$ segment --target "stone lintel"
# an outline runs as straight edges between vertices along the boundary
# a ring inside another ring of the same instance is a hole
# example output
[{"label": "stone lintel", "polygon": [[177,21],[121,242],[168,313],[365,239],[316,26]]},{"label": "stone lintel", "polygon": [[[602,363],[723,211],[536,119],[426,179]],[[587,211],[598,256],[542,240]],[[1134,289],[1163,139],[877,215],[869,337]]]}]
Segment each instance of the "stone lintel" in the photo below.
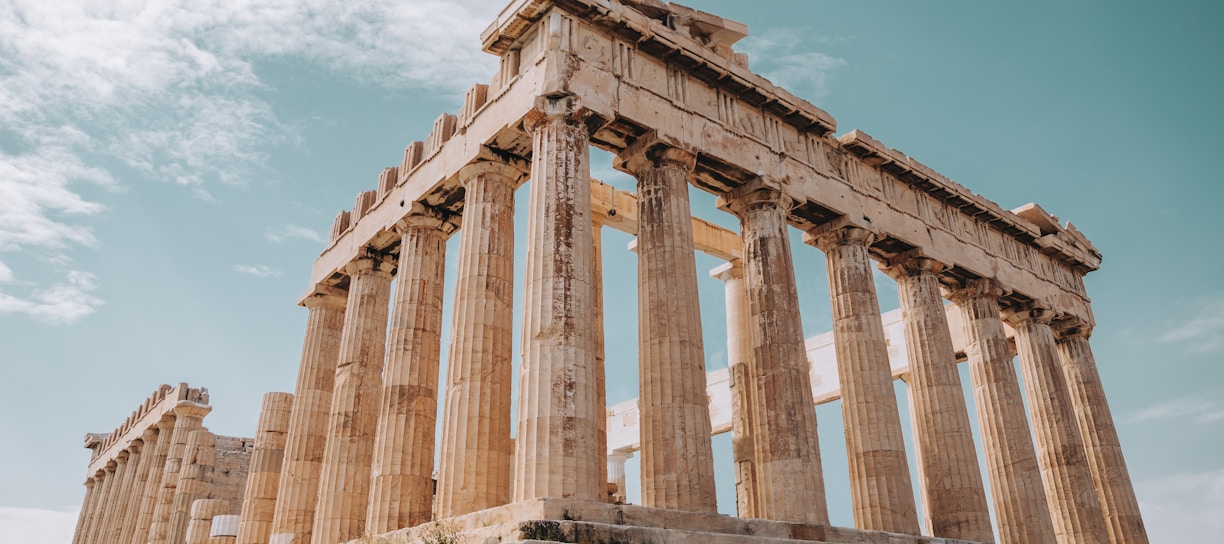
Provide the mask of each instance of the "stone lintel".
[{"label": "stone lintel", "polygon": [[[142,439],[146,430],[152,428],[165,418],[170,418],[183,399],[191,399],[191,403],[210,409],[207,404],[207,388],[193,388],[183,382],[174,387],[164,384],[158,387],[124,423],[113,432],[105,435],[93,434],[86,435],[86,446],[95,449],[86,474],[92,474],[104,468],[108,463],[117,459],[120,453],[128,451],[134,442]],[[90,446],[91,437],[100,438],[100,442],[94,446]]]}]

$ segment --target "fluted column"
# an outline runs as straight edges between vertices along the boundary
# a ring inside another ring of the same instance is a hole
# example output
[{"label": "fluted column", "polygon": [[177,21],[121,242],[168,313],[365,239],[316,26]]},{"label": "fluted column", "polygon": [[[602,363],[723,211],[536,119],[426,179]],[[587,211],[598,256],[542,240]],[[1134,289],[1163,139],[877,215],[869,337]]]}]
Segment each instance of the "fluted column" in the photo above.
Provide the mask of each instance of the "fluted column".
[{"label": "fluted column", "polygon": [[96,506],[97,496],[95,493],[96,483],[95,479],[91,476],[84,481],[86,491],[78,517],[77,523],[73,537],[72,544],[82,544],[86,537],[87,522],[91,513]]},{"label": "fluted column", "polygon": [[868,248],[875,238],[867,229],[852,227],[835,227],[812,232],[805,237],[806,241],[819,247],[825,253],[829,279],[834,330],[854,515],[857,528],[918,535],[919,527],[897,404]]},{"label": "fluted column", "polygon": [[610,496],[610,502],[617,504],[623,503],[626,499],[626,490],[627,482],[625,470],[627,461],[633,457],[633,452],[623,452],[618,450],[608,454],[607,468],[608,482],[616,485],[616,492]]},{"label": "fluted column", "polygon": [[150,468],[156,456],[158,431],[156,425],[146,429],[142,434],[140,440],[142,444],[140,457],[131,481],[120,532],[118,536],[118,542],[132,542],[133,537],[141,510],[150,474]]},{"label": "fluted column", "polygon": [[120,481],[120,489],[115,499],[115,506],[108,512],[112,518],[107,536],[107,542],[122,542],[122,537],[127,514],[132,505],[136,478],[144,449],[143,439],[137,438],[129,443],[127,451],[126,467],[123,471],[123,475]]},{"label": "fluted column", "polygon": [[828,517],[808,362],[804,342],[796,283],[786,221],[791,200],[776,189],[757,185],[738,190],[719,199],[719,206],[734,213],[741,221],[744,274],[747,294],[751,344],[752,393],[756,422],[754,438],[757,483],[756,514],[766,519],[827,524]]},{"label": "fluted column", "polygon": [[193,502],[190,511],[190,520],[186,534],[186,544],[209,544],[212,522],[215,517],[228,514],[230,507],[229,501],[212,499],[200,499]]},{"label": "fluted column", "polygon": [[207,498],[212,490],[212,476],[216,460],[215,435],[207,430],[196,430],[190,432],[184,455],[179,481],[175,489],[174,506],[167,530],[167,544],[183,544],[191,517],[192,504],[197,500]]},{"label": "fluted column", "polygon": [[293,395],[288,393],[272,392],[264,394],[241,510],[238,542],[248,544],[268,544],[271,532],[271,525],[284,455],[286,436],[293,403]]},{"label": "fluted column", "polygon": [[910,371],[908,383],[924,509],[927,532],[932,536],[990,543],[994,538],[987,502],[950,331],[937,274],[945,268],[943,264],[925,257],[902,256],[884,271],[898,282]]},{"label": "fluted column", "polygon": [[1061,371],[1058,352],[1050,324],[1052,313],[1040,308],[1007,311],[1006,318],[1015,330],[1031,421],[1036,436],[1037,454],[1048,505],[1050,509],[1056,540],[1059,544],[1102,544],[1107,542],[1106,530],[1081,437],[1077,426],[1065,377]]},{"label": "fluted column", "polygon": [[[597,397],[596,402],[603,410],[598,418],[598,427],[596,434],[599,451],[607,452],[607,415],[604,318],[602,251],[602,232],[607,216],[592,209],[592,272],[593,276],[592,287],[592,296],[595,373],[597,382],[595,388]],[[605,464],[599,476],[601,482],[615,482],[610,477],[610,465]],[[606,487],[601,489],[601,501],[616,503],[616,497],[606,491]],[[622,472],[618,489],[623,501],[624,491],[624,477]]]},{"label": "fluted column", "polygon": [[514,501],[546,497],[599,500],[605,488],[603,477],[606,452],[600,451],[597,435],[606,410],[599,403],[594,331],[592,253],[588,132],[569,110],[569,98],[541,99],[540,108],[529,117],[533,134],[533,158],[528,229],[518,430],[516,442]]},{"label": "fluted column", "polygon": [[209,544],[236,544],[237,535],[239,530],[240,520],[240,516],[229,514],[227,515],[218,515],[213,518],[210,531]]},{"label": "fluted column", "polygon": [[1092,327],[1074,321],[1061,327],[1056,341],[1062,369],[1069,389],[1072,406],[1087,455],[1087,459],[1111,544],[1146,544],[1148,539],[1135,494],[1122,452],[1120,443],[1089,342]]},{"label": "fluted column", "polygon": [[102,543],[103,539],[99,536],[106,518],[103,513],[106,509],[106,501],[110,500],[110,489],[115,480],[109,476],[115,473],[114,462],[109,462],[92,477],[97,486],[98,502],[90,513],[86,525],[83,542],[89,544]]},{"label": "fluted column", "polygon": [[463,167],[458,176],[466,189],[458,259],[452,332],[445,396],[445,407],[438,474],[438,518],[445,518],[506,504],[510,494],[511,432],[511,391],[513,344],[514,242],[514,192],[522,173],[505,163],[479,162]]},{"label": "fluted column", "polygon": [[116,512],[121,508],[125,487],[125,477],[128,472],[128,465],[127,461],[130,455],[129,450],[122,450],[117,453],[113,461],[114,467],[108,475],[110,482],[107,486],[103,504],[95,537],[95,541],[101,543],[108,543],[114,540],[113,532],[117,525],[116,520]]},{"label": "fluted column", "polygon": [[341,331],[344,323],[347,292],[329,288],[320,288],[301,303],[309,312],[286,444],[272,525],[270,544],[310,544],[323,455],[326,443],[328,415],[330,411],[339,352]]},{"label": "fluted column", "polygon": [[211,411],[211,407],[188,400],[180,400],[174,408],[175,416],[174,426],[171,435],[172,439],[168,449],[160,487],[148,538],[149,544],[178,544],[182,539],[182,532],[178,533],[178,540],[171,538],[176,534],[171,530],[172,516],[174,509],[174,502],[190,434],[202,428],[202,420]]},{"label": "fluted column", "polygon": [[638,309],[642,500],[644,506],[680,510],[712,512],[716,509],[709,411],[688,183],[695,155],[672,147],[652,148],[653,141],[636,144],[618,157],[637,180],[638,226]]},{"label": "fluted column", "polygon": [[364,532],[370,485],[372,455],[378,418],[387,327],[391,274],[394,265],[381,255],[365,255],[346,265],[345,272],[351,277],[327,431],[312,538],[315,544],[332,544],[357,538]]},{"label": "fluted column", "polygon": [[372,463],[372,479],[366,529],[369,534],[381,534],[401,528],[415,526],[431,520],[434,490],[433,479],[438,380],[447,239],[457,226],[437,212],[415,205],[416,209],[397,225],[401,243],[379,420]]},{"label": "fluted column", "polygon": [[154,516],[154,512],[160,495],[169,449],[172,442],[175,419],[173,412],[169,412],[156,424],[157,438],[152,451],[146,453],[150,455],[147,478],[140,501],[140,505],[131,540],[135,544],[144,544],[150,541],[150,531]]},{"label": "fluted column", "polygon": [[1025,414],[1022,396],[998,303],[1003,291],[996,280],[989,279],[968,280],[950,291],[950,298],[958,306],[962,319],[975,401],[997,523],[999,544],[1041,544],[1053,541],[1054,534],[1031,434]]},{"label": "fluted column", "polygon": [[751,518],[759,517],[756,506],[757,485],[754,438],[756,425],[755,402],[753,395],[753,376],[751,326],[749,306],[742,262],[737,259],[711,271],[711,276],[724,282],[726,305],[728,370],[730,381],[732,421],[732,451],[735,468],[735,479],[738,517]]}]

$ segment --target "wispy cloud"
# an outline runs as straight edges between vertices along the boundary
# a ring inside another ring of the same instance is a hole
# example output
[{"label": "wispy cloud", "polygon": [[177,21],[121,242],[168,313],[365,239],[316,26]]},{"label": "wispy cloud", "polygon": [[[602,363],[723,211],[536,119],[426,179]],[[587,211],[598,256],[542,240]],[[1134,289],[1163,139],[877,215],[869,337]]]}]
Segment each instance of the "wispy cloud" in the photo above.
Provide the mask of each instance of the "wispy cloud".
[{"label": "wispy cloud", "polygon": [[803,98],[816,101],[825,97],[830,93],[833,74],[846,65],[846,60],[818,50],[833,44],[848,41],[846,37],[823,38],[804,28],[774,28],[764,32],[751,35],[743,40],[736,48],[748,54],[752,68],[775,83]]},{"label": "wispy cloud", "polygon": [[1141,422],[1168,419],[1191,419],[1198,423],[1212,423],[1224,420],[1224,391],[1214,390],[1180,398],[1163,401],[1124,416],[1122,420],[1128,422]]},{"label": "wispy cloud", "polygon": [[1149,535],[1153,542],[1207,542],[1216,540],[1224,530],[1224,517],[1219,514],[1224,511],[1224,467],[1202,472],[1177,474],[1160,478],[1136,482],[1136,491]]},{"label": "wispy cloud", "polygon": [[1188,351],[1200,353],[1214,351],[1224,348],[1224,296],[1214,296],[1187,307],[1191,313],[1175,325],[1167,329],[1157,337],[1160,341],[1184,346]]},{"label": "wispy cloud", "polygon": [[269,228],[265,234],[265,237],[268,242],[279,244],[295,239],[305,240],[320,243],[324,243],[324,239],[322,235],[316,231],[303,227],[291,224],[288,224],[281,227]]},{"label": "wispy cloud", "polygon": [[234,268],[237,272],[259,278],[266,278],[279,277],[282,273],[280,270],[272,268],[268,266],[260,264],[261,265],[236,265]]},{"label": "wispy cloud", "polygon": [[[28,316],[44,323],[55,325],[69,325],[93,313],[105,302],[90,293],[98,288],[97,278],[91,273],[74,270],[65,273],[63,280],[49,286],[34,287],[28,297],[20,297],[0,292],[0,315],[15,314]],[[9,270],[10,281],[13,276]]]},{"label": "wispy cloud", "polygon": [[71,541],[78,515],[76,511],[66,512],[28,508],[0,507],[0,542],[6,542],[36,544],[63,544]]},{"label": "wispy cloud", "polygon": [[[187,0],[114,2],[110,0],[14,0],[0,3],[0,254],[7,252],[5,278],[42,276],[23,271],[21,255],[51,251],[64,255],[76,248],[98,246],[89,218],[105,211],[104,203],[85,197],[84,186],[118,187],[114,161],[150,179],[180,185],[202,200],[217,200],[218,187],[240,186],[266,175],[270,149],[299,141],[292,123],[279,118],[267,98],[276,94],[257,73],[256,63],[265,60],[294,60],[322,66],[338,76],[388,88],[431,88],[455,93],[492,75],[497,59],[480,51],[478,35],[503,0],[426,0],[402,3],[362,0],[348,2],[268,0]],[[58,291],[59,285],[29,285],[30,296],[0,293],[9,314],[46,306],[41,300]],[[315,239],[299,231],[283,235]],[[77,272],[61,266],[60,275]]]}]

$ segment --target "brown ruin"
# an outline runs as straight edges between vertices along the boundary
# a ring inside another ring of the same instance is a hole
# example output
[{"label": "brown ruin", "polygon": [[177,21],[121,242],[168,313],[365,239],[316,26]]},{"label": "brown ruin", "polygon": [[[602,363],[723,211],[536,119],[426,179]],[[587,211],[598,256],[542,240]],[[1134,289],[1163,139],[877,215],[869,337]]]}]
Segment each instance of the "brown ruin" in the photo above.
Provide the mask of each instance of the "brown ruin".
[{"label": "brown ruin", "polygon": [[[468,91],[460,113],[439,116],[427,141],[408,144],[401,164],[386,169],[351,211],[340,211],[301,304],[310,312],[295,396],[269,394],[256,439],[229,439],[203,431],[207,391],[163,386],[115,433],[86,437],[93,454],[75,544],[221,542],[337,544],[368,536],[408,542],[448,530],[472,542],[953,543],[1147,543],[1142,521],[1089,343],[1094,320],[1082,277],[1100,267],[1101,255],[1079,231],[1032,204],[1008,211],[856,129],[837,137],[834,117],[749,71],[749,59],[731,48],[748,33],[741,23],[659,0],[514,0],[481,36],[485,51],[501,58],[498,74]],[[604,226],[637,236],[640,399],[607,408],[603,368],[601,238]],[[841,399],[855,527],[830,526],[813,404]],[[834,330],[824,337],[804,339],[788,232],[793,227],[826,256]],[[729,369],[706,375],[697,292],[697,250],[727,262],[710,274],[726,285]],[[716,515],[710,434],[732,431],[738,516]],[[460,235],[454,317],[445,389],[438,392],[446,239]],[[529,214],[522,331],[513,330],[514,214]],[[615,166],[637,179],[637,193],[622,192],[590,178],[591,145],[615,154]],[[689,186],[711,193],[742,225],[738,234],[691,216]],[[982,479],[957,365],[969,363],[988,477]],[[876,266],[898,282],[902,309],[882,317],[872,276]],[[624,460],[640,451],[643,505],[624,505]],[[916,451],[906,452],[893,380],[908,386]],[[523,337],[518,412],[510,406],[513,336]],[[530,179],[528,210],[514,210],[514,192]],[[1025,399],[1011,362],[1019,355]],[[921,519],[914,500],[915,485],[924,499]],[[916,455],[918,472],[910,475],[907,455]]]}]

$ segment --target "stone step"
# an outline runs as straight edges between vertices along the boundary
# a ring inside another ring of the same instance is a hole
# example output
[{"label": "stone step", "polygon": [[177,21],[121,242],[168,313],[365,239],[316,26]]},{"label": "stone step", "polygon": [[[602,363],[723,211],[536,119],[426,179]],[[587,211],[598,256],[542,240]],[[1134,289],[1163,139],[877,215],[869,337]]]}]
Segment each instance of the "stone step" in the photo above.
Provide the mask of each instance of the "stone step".
[{"label": "stone step", "polygon": [[661,543],[680,544],[816,544],[822,541],[688,530],[620,525],[568,520],[564,521],[528,521],[464,532],[465,541],[486,544],[507,544],[517,542],[559,542],[571,544],[602,544],[606,543],[635,544]]}]

